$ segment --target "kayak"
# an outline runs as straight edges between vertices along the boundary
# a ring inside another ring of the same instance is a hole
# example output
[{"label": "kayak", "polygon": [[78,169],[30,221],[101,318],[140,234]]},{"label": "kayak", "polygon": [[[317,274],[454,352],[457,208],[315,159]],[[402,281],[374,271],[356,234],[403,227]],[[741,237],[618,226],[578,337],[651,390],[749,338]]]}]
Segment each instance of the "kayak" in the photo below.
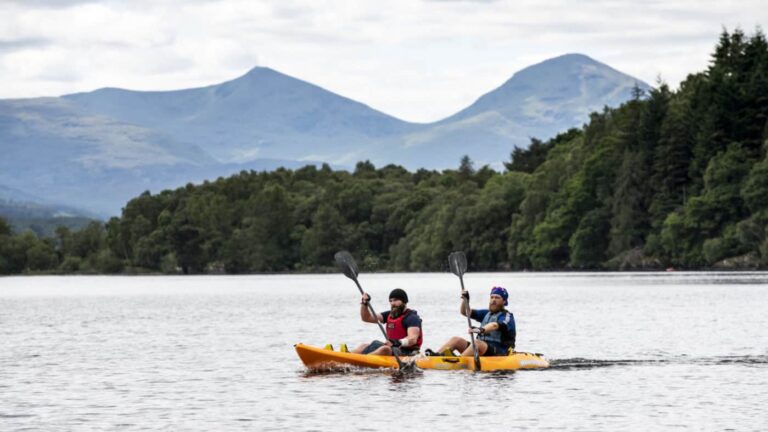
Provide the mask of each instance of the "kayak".
[{"label": "kayak", "polygon": [[[323,348],[306,345],[300,343],[295,345],[296,352],[306,367],[311,370],[329,370],[353,367],[398,369],[398,365],[394,356],[367,355],[340,351],[335,351],[331,348]],[[506,356],[481,357],[480,361],[481,371],[517,370],[522,369],[540,369],[549,367],[549,362],[540,354],[521,352],[514,352]],[[418,367],[422,369],[451,370],[475,370],[474,357],[438,356],[428,356],[418,355],[409,357],[405,356],[399,358],[405,363],[412,362]]]}]

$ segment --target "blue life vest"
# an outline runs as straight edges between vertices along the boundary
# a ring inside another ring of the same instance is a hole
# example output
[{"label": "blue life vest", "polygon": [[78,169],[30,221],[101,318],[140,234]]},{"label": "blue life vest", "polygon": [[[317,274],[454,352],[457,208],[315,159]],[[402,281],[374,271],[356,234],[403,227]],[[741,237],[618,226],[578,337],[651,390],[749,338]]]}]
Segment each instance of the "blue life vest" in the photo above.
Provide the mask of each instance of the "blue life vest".
[{"label": "blue life vest", "polygon": [[[505,348],[515,348],[516,331],[509,331],[506,327],[499,323],[499,330],[494,331],[482,334],[477,337],[485,342],[499,345]],[[510,313],[506,310],[502,310],[495,313],[488,312],[483,319],[480,326],[484,326],[493,322],[497,322],[498,318],[504,314]]]}]

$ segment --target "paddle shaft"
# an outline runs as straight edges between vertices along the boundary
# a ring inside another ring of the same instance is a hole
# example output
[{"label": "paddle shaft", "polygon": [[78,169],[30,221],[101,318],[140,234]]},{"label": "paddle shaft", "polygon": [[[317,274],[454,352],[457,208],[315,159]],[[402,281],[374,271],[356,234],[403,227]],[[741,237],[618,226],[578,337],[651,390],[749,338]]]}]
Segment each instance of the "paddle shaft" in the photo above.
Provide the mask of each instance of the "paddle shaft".
[{"label": "paddle shaft", "polygon": [[[470,333],[471,343],[474,355],[475,363],[475,369],[480,371],[480,364],[479,353],[477,349],[475,340],[474,333]],[[465,311],[468,323],[468,328],[471,329],[472,325],[470,316],[471,314],[471,309],[469,304],[469,300],[465,300]],[[465,291],[463,280],[463,276],[459,275],[461,286],[462,291]]]}]

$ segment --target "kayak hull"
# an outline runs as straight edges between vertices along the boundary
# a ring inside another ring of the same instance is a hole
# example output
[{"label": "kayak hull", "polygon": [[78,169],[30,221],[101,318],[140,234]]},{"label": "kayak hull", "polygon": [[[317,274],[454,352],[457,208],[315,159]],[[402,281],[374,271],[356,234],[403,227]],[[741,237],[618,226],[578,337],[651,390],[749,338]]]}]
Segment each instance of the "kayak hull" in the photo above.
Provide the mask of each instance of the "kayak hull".
[{"label": "kayak hull", "polygon": [[[530,353],[517,352],[506,356],[492,356],[480,358],[480,371],[495,371],[529,369],[541,369],[549,367],[549,363],[543,356]],[[416,359],[415,363],[420,368],[425,369],[448,370],[476,370],[474,357],[455,357],[435,356]]]},{"label": "kayak hull", "polygon": [[[393,356],[368,355],[343,352],[301,344],[296,344],[295,349],[301,360],[308,369],[315,370],[329,370],[353,367],[398,369],[398,363]],[[517,352],[507,356],[481,357],[480,361],[481,371],[516,370],[525,369],[540,369],[549,367],[549,363],[542,355],[528,353]],[[415,356],[413,357],[401,357],[402,362],[414,362],[420,369],[451,370],[475,370],[474,357],[435,356],[431,357]]]}]

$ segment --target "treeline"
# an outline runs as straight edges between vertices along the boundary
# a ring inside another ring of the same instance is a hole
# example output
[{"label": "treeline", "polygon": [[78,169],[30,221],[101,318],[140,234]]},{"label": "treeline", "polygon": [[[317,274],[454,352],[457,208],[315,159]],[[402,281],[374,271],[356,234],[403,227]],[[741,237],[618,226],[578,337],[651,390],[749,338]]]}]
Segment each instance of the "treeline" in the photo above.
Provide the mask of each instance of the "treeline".
[{"label": "treeline", "polygon": [[394,165],[377,168],[367,162],[358,163],[353,173],[309,166],[295,171],[250,172],[152,195],[147,192],[127,203],[121,217],[74,232],[61,228],[53,239],[39,239],[31,233],[13,234],[0,222],[0,273],[41,272],[95,272],[234,273],[328,270],[335,251],[346,248],[358,257],[361,266],[373,270],[418,271],[445,269],[448,252],[463,249],[473,270],[538,269],[656,269],[671,266],[683,268],[751,268],[768,267],[768,43],[761,31],[749,36],[739,30],[722,33],[708,70],[690,75],[675,92],[662,83],[647,95],[637,89],[632,99],[620,107],[592,114],[586,126],[568,131],[548,141],[532,140],[529,149],[515,149],[502,174],[486,166],[476,169],[467,157],[456,170],[411,172]]}]

